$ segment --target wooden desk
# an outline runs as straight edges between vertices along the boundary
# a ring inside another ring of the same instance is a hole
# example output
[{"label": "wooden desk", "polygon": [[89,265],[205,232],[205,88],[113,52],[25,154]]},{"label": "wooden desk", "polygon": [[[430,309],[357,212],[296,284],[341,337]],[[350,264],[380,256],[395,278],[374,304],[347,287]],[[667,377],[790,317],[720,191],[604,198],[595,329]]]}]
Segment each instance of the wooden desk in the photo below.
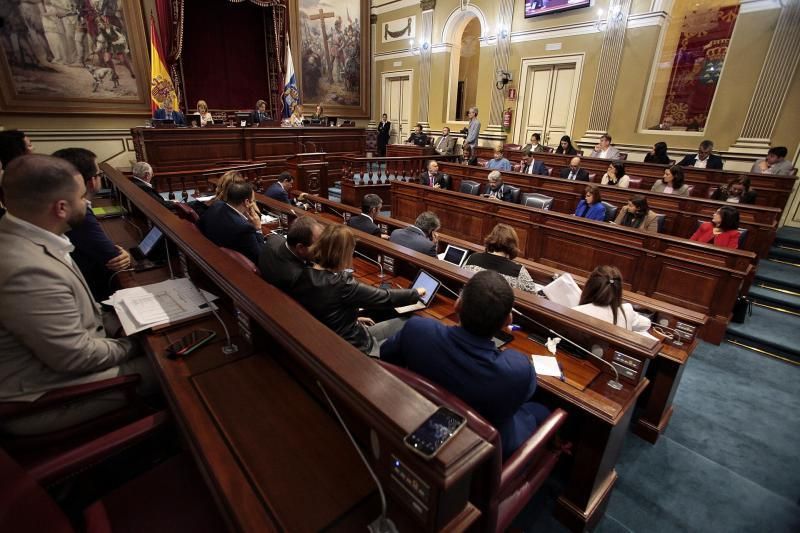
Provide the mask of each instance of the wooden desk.
[{"label": "wooden desk", "polygon": [[423,147],[411,144],[392,144],[387,146],[386,157],[413,157],[430,156],[436,154],[434,147],[430,145]]}]

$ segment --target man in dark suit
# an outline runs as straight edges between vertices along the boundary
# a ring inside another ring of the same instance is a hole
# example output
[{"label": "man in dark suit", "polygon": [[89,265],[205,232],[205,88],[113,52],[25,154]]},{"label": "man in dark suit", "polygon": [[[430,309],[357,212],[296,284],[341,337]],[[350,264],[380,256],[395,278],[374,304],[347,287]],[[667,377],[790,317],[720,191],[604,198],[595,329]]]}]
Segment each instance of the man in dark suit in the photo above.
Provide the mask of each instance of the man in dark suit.
[{"label": "man in dark suit", "polygon": [[311,266],[310,261],[311,257],[310,248],[319,238],[324,227],[312,218],[306,215],[295,220],[289,228],[286,238],[280,235],[274,234],[268,237],[259,257],[258,266],[262,277],[268,282],[289,294],[302,273],[303,268]]},{"label": "man in dark suit", "polygon": [[260,216],[254,208],[252,200],[253,192],[252,186],[245,182],[234,182],[229,186],[227,203],[220,200],[211,205],[201,217],[198,223],[198,227],[205,236],[218,245],[240,252],[253,262],[257,262],[264,243],[264,237],[261,232],[261,225]]},{"label": "man in dark suit", "polygon": [[531,401],[536,388],[536,374],[529,357],[513,349],[499,350],[491,339],[495,333],[507,327],[512,321],[513,291],[501,275],[488,269],[477,273],[466,283],[455,305],[460,321],[459,326],[446,326],[436,320],[413,316],[397,334],[387,340],[381,347],[381,359],[392,364],[406,367],[440,385],[463,400],[484,417],[500,432],[503,455],[506,459],[530,436],[549,414],[545,407]]},{"label": "man in dark suit", "polygon": [[490,199],[510,202],[512,199],[513,192],[509,187],[504,185],[503,178],[500,172],[496,170],[494,170],[487,176],[488,182],[483,192],[483,196]]},{"label": "man in dark suit", "polygon": [[171,98],[169,98],[163,102],[162,108],[156,109],[152,118],[163,120],[167,119],[172,120],[174,124],[181,126],[186,126],[186,120],[183,114],[179,111],[173,109],[173,102]]},{"label": "man in dark suit", "polygon": [[428,164],[428,170],[421,173],[418,177],[418,184],[430,186],[436,188],[447,189],[447,175],[445,174],[439,173],[437,161],[431,160]]},{"label": "man in dark suit", "polygon": [[270,186],[265,193],[266,196],[274,199],[280,201],[290,204],[292,203],[289,196],[289,192],[293,186],[293,176],[287,172],[282,172],[279,176],[277,181]]},{"label": "man in dark suit", "polygon": [[386,152],[386,147],[389,141],[391,128],[391,124],[388,120],[387,114],[384,113],[377,129],[377,156],[385,156]]},{"label": "man in dark suit", "polygon": [[374,223],[374,219],[379,213],[383,204],[382,199],[377,194],[366,194],[362,199],[361,207],[362,214],[350,217],[346,224],[353,228],[366,233],[383,238],[388,239],[388,235],[382,234],[380,227]]},{"label": "man in dark suit", "polygon": [[267,111],[267,103],[263,100],[258,100],[256,103],[255,110],[251,113],[250,120],[251,123],[257,125],[263,122],[265,123],[270,121],[273,119]]},{"label": "man in dark suit", "polygon": [[532,153],[529,151],[525,151],[522,156],[519,172],[527,174],[548,175],[546,167],[542,161],[535,160]]},{"label": "man in dark suit", "polygon": [[723,167],[723,160],[712,153],[714,146],[713,142],[709,140],[705,140],[700,143],[697,154],[690,154],[685,156],[678,164],[680,166],[686,166],[698,168],[716,169],[720,171]]},{"label": "man in dark suit", "polygon": [[437,257],[437,247],[438,237],[436,233],[441,226],[440,220],[436,214],[429,211],[420,214],[415,221],[414,225],[394,230],[391,234],[390,241],[427,255],[433,257]]},{"label": "man in dark suit", "polygon": [[579,181],[589,181],[588,171],[580,167],[581,160],[578,156],[571,158],[569,167],[562,169],[560,173],[560,177],[565,179]]},{"label": "man in dark suit", "polygon": [[423,147],[429,144],[429,140],[427,135],[423,132],[421,124],[417,124],[414,130],[406,141],[408,143]]},{"label": "man in dark suit", "polygon": [[134,164],[132,171],[132,177],[131,181],[138,187],[164,206],[173,211],[176,209],[173,203],[163,198],[155,189],[152,184],[152,179],[154,174],[152,167],[149,163],[140,161]]}]

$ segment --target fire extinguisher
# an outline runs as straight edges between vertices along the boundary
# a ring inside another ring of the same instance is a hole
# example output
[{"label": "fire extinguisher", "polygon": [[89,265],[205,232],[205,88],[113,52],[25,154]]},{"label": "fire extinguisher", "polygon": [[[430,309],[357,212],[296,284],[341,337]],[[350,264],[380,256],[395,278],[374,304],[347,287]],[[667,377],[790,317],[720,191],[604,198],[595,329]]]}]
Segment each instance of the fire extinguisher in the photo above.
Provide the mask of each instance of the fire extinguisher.
[{"label": "fire extinguisher", "polygon": [[506,131],[510,131],[511,127],[512,119],[512,112],[511,108],[507,108],[507,109],[503,114],[503,122],[502,120],[503,127]]}]

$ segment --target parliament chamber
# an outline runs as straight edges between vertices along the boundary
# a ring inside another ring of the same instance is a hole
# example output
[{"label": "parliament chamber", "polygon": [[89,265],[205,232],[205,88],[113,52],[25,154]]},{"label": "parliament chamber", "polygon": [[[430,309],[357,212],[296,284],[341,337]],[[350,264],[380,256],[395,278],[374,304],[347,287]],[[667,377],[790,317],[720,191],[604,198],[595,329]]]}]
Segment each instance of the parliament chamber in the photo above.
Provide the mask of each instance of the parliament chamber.
[{"label": "parliament chamber", "polygon": [[349,0],[322,3],[305,0],[126,0],[74,2],[11,2],[0,14],[0,295],[0,531],[362,531],[787,532],[800,530],[800,463],[793,444],[800,429],[800,342],[800,187],[797,180],[800,103],[800,1],[727,0],[695,1]]}]

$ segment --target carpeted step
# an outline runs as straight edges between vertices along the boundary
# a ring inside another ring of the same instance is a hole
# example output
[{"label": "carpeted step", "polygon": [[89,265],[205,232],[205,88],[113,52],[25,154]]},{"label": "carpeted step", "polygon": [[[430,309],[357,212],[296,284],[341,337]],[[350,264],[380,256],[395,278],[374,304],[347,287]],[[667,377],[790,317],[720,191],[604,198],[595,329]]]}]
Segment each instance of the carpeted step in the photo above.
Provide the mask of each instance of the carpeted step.
[{"label": "carpeted step", "polygon": [[800,292],[800,267],[798,267],[787,264],[769,260],[763,260],[759,262],[755,278],[757,282],[764,282],[770,285],[781,288],[785,288]]},{"label": "carpeted step", "polygon": [[[800,294],[792,294],[778,290],[771,289],[769,285],[766,286],[754,285],[750,288],[749,297],[756,302],[760,302],[785,309],[792,310],[800,313]],[[798,325],[800,325],[800,317],[798,317]]]},{"label": "carpeted step", "polygon": [[742,324],[730,323],[727,330],[727,335],[735,340],[740,340],[746,344],[780,355],[787,356],[800,362],[800,345],[797,341],[797,332],[800,327],[800,317],[796,315],[777,311],[759,306],[753,304],[752,313]]},{"label": "carpeted step", "polygon": [[777,229],[776,244],[783,244],[794,247],[800,248],[800,228],[797,228],[786,226]]},{"label": "carpeted step", "polygon": [[341,196],[341,189],[338,187],[329,187],[328,190],[328,194],[330,195],[332,194],[337,196]]},{"label": "carpeted step", "polygon": [[777,246],[771,246],[768,257],[794,263],[800,265],[800,248]]}]

